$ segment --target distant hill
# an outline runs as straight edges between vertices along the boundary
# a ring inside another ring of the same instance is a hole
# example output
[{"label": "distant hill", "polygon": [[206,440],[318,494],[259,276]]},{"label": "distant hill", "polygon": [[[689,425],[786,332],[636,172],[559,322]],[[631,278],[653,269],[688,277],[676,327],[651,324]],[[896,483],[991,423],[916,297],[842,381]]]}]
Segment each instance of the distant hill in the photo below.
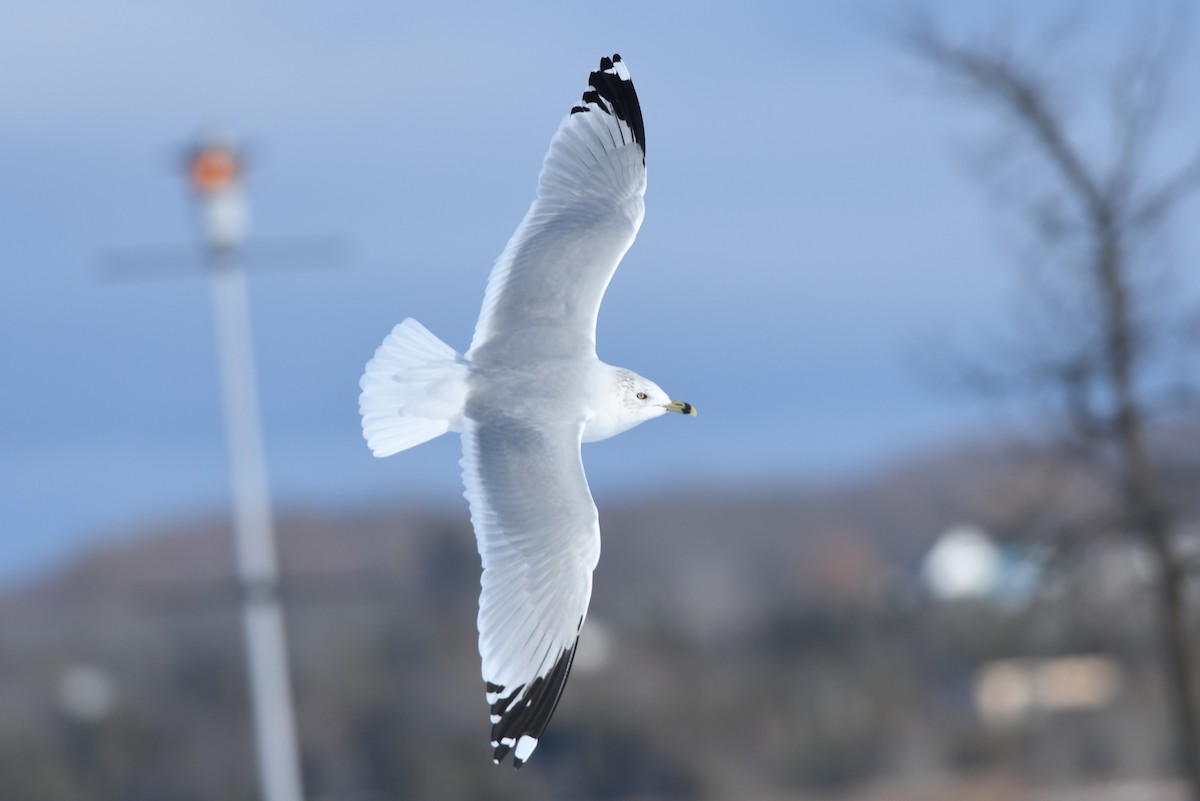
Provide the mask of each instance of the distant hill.
[{"label": "distant hill", "polygon": [[[918,578],[920,562],[936,538],[950,526],[973,522],[1009,541],[1034,543],[1093,516],[1109,502],[1098,478],[1070,461],[1019,447],[978,444],[907,461],[853,483],[836,486],[777,486],[748,491],[716,486],[619,502],[599,496],[604,547],[576,670],[536,759],[518,775],[497,774],[488,761],[487,724],[473,630],[480,569],[466,509],[410,506],[331,511],[281,510],[277,524],[306,781],[312,798],[719,797],[752,798],[841,789],[889,775],[938,775],[998,765],[1063,776],[1160,772],[1167,760],[1143,595],[1108,598],[1077,588],[1046,596],[1031,609],[937,608],[924,596]],[[228,524],[216,517],[150,528],[84,555],[53,574],[0,596],[0,799],[250,798],[254,785]],[[1026,742],[986,729],[971,710],[970,683],[976,665],[995,657],[1080,650],[1119,653],[1131,679],[1120,706],[1071,723],[1049,721]],[[113,708],[94,719],[75,718],[61,702],[63,678],[74,666],[100,672],[113,686]],[[1196,474],[1190,451],[1179,447],[1179,486]],[[1036,754],[1039,736],[1057,737],[1053,760]]]}]

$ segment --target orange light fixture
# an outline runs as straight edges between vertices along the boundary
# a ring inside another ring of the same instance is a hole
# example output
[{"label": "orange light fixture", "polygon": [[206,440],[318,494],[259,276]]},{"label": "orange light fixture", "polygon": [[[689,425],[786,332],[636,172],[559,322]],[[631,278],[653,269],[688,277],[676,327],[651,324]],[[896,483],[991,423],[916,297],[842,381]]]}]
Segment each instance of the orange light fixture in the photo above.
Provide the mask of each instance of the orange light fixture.
[{"label": "orange light fixture", "polygon": [[193,188],[201,194],[212,194],[229,188],[237,181],[239,170],[237,155],[230,149],[221,147],[207,146],[196,150],[191,159],[188,170],[190,180]]}]

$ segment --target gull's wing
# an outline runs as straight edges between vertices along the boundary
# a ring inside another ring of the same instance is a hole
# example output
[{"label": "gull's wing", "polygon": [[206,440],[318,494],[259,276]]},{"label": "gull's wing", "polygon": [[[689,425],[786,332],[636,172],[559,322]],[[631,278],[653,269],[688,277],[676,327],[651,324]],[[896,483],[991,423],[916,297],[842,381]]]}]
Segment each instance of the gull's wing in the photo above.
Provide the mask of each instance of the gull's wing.
[{"label": "gull's wing", "polygon": [[589,87],[555,134],[541,170],[536,198],[492,270],[468,358],[479,363],[504,361],[510,348],[520,349],[527,359],[532,348],[594,352],[596,318],[602,296],[622,256],[631,245],[643,219],[646,180],[644,127],[638,99],[628,71],[618,55],[601,59],[600,69],[590,74]]},{"label": "gull's wing", "polygon": [[493,756],[497,763],[512,750],[517,768],[530,756],[553,713],[566,681],[591,594],[592,576],[600,551],[598,516],[586,480],[580,454],[583,423],[536,428],[514,418],[496,417],[485,422],[464,418],[462,467],[464,481],[483,569],[478,625],[482,670],[491,711]]}]

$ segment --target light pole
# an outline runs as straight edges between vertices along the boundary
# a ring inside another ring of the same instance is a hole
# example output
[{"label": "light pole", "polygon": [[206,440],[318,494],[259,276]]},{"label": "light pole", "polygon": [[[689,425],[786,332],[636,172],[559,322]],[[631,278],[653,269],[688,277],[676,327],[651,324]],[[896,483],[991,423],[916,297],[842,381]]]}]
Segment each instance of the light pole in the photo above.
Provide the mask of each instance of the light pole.
[{"label": "light pole", "polygon": [[260,792],[264,801],[302,801],[302,793],[282,610],[278,598],[278,571],[257,396],[246,285],[239,257],[247,225],[246,205],[241,186],[242,160],[234,145],[225,141],[203,141],[189,153],[188,178],[199,202],[210,281],[231,478],[236,561],[242,593],[242,613],[259,769]]}]

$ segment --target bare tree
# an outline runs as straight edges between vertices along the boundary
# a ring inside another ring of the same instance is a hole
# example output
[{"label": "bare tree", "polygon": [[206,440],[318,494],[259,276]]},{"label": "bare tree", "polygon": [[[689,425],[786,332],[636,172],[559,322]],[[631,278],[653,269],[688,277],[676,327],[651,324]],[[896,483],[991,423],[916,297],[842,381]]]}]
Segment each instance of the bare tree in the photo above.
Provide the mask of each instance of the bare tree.
[{"label": "bare tree", "polygon": [[1196,348],[1195,332],[1172,284],[1166,233],[1171,218],[1200,188],[1200,148],[1163,169],[1160,135],[1169,105],[1171,79],[1178,69],[1192,20],[1189,7],[1177,4],[1164,22],[1151,16],[1136,19],[1123,52],[1115,57],[1106,76],[1090,74],[1076,85],[1100,91],[1099,100],[1066,89],[1070,77],[1061,63],[1065,43],[1075,37],[1081,16],[1045,32],[1040,42],[1023,50],[1009,37],[970,42],[945,34],[928,14],[912,13],[891,29],[897,41],[959,96],[986,114],[994,130],[980,164],[1028,239],[1023,261],[1029,272],[1023,308],[1030,318],[1014,326],[1017,345],[976,373],[991,387],[1021,393],[1048,393],[1062,403],[1075,452],[1109,477],[1119,519],[1108,524],[1139,539],[1155,559],[1160,642],[1182,769],[1194,801],[1200,801],[1200,731],[1195,654],[1186,595],[1188,575],[1177,541],[1179,514],[1171,505],[1153,443],[1157,430],[1179,400],[1194,392],[1196,371],[1178,367]]}]

